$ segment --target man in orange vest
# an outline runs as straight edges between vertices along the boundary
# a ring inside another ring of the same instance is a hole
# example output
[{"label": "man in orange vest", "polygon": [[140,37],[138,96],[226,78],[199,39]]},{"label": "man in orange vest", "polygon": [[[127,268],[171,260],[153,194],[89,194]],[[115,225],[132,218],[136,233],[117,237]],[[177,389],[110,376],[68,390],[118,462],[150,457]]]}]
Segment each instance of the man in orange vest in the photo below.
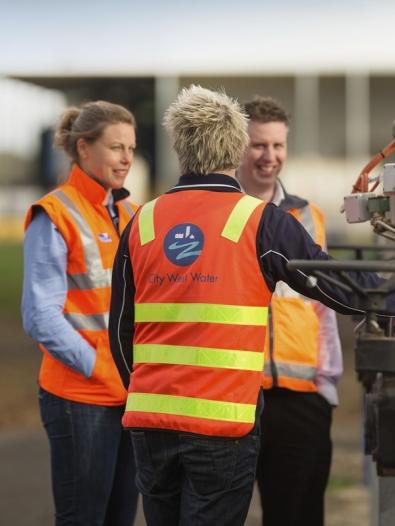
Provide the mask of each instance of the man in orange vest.
[{"label": "man in orange vest", "polygon": [[[336,385],[342,371],[342,357],[335,312],[318,302],[309,300],[292,289],[284,282],[278,282],[271,302],[265,348],[265,364],[263,384],[265,390],[265,410],[262,415],[261,424],[265,431],[263,435],[257,474],[262,503],[265,526],[284,524],[288,526],[321,526],[324,521],[324,494],[329,475],[332,449],[330,434],[332,408],[338,404]],[[287,156],[287,140],[289,128],[289,118],[283,107],[272,98],[257,96],[245,104],[245,110],[249,118],[248,131],[250,140],[237,175],[244,190],[249,194],[268,202],[272,202],[293,216],[304,226],[316,243],[325,249],[326,244],[323,214],[318,207],[299,197],[288,194],[278,178]]]},{"label": "man in orange vest", "polygon": [[[170,132],[183,176],[172,189],[140,208],[125,230],[114,262],[109,328],[111,351],[128,394],[123,426],[131,430],[136,462],[136,483],[143,496],[144,512],[148,526],[188,524],[235,526],[244,524],[252,493],[259,447],[259,428],[262,399],[263,350],[271,296],[277,281],[285,281],[294,289],[344,313],[353,313],[351,294],[341,289],[332,289],[325,280],[318,279],[317,284],[309,289],[304,273],[287,269],[288,259],[329,259],[297,220],[275,206],[243,193],[235,175],[248,142],[247,119],[238,104],[223,93],[216,93],[198,86],[182,90],[165,115],[164,124]],[[382,281],[374,274],[358,274],[360,286],[376,286]]]}]

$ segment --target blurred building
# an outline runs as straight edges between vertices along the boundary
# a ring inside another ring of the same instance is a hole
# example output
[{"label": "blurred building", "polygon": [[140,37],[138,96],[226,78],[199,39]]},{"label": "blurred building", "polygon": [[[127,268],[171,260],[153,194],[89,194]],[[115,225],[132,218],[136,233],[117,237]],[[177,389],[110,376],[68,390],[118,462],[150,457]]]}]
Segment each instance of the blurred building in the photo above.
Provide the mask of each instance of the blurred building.
[{"label": "blurred building", "polygon": [[[243,101],[257,93],[273,96],[281,101],[291,113],[291,133],[289,139],[289,159],[284,176],[290,192],[298,192],[318,203],[326,211],[330,239],[346,241],[351,235],[354,241],[366,239],[371,233],[368,225],[348,227],[339,211],[343,196],[348,193],[359,171],[369,158],[391,140],[392,121],[395,117],[395,64],[393,60],[391,32],[385,29],[395,17],[395,6],[388,0],[379,0],[374,3],[364,0],[334,0],[330,3],[285,0],[278,5],[252,0],[247,6],[233,0],[213,2],[205,0],[193,6],[174,0],[163,3],[152,1],[133,9],[133,2],[117,0],[110,10],[103,0],[97,0],[94,12],[87,3],[78,5],[79,17],[75,16],[72,5],[54,8],[45,0],[34,8],[34,26],[26,13],[18,13],[20,26],[29,28],[31,50],[27,62],[19,40],[14,42],[13,61],[6,55],[0,59],[0,71],[7,79],[0,82],[0,123],[7,108],[1,96],[1,82],[16,83],[22,101],[22,87],[40,93],[42,103],[35,102],[40,129],[36,131],[36,152],[17,152],[23,178],[8,167],[6,162],[0,163],[0,184],[9,183],[9,173],[14,181],[48,187],[60,171],[61,159],[55,157],[50,147],[50,133],[60,109],[52,100],[61,101],[60,107],[100,98],[125,105],[135,113],[138,124],[137,163],[128,182],[141,201],[169,187],[178,178],[178,167],[168,139],[161,125],[164,111],[173,100],[181,87],[196,83],[213,89],[224,88],[227,93]],[[26,121],[27,110],[14,113],[10,126],[16,128]],[[0,131],[0,158],[4,160],[10,153]],[[2,13],[4,21],[15,13],[12,6]],[[51,122],[41,118],[47,108],[51,108]],[[129,20],[129,31],[122,30],[124,20]],[[69,39],[69,29],[73,26],[73,39]],[[49,46],[42,34],[51,39]],[[48,29],[49,18],[54,24]]]}]

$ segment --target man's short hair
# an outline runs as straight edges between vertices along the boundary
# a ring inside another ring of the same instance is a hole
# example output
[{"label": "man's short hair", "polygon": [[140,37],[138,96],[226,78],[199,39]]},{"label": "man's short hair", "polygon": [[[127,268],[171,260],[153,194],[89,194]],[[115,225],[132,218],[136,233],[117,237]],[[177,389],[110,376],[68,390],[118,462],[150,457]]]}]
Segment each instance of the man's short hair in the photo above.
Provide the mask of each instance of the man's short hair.
[{"label": "man's short hair", "polygon": [[229,97],[223,92],[217,92],[209,90],[197,85],[192,85],[188,88],[182,89],[177,98],[170,106],[165,113],[163,124],[170,133],[173,140],[173,146],[178,156],[181,169],[183,174],[204,174],[212,173],[216,170],[228,170],[235,169],[239,166],[245,149],[249,141],[247,131],[248,120],[237,101]]},{"label": "man's short hair", "polygon": [[290,118],[289,115],[284,108],[278,101],[271,97],[265,97],[257,95],[250,101],[244,103],[244,110],[250,120],[262,123],[273,122],[282,122],[288,126]]}]

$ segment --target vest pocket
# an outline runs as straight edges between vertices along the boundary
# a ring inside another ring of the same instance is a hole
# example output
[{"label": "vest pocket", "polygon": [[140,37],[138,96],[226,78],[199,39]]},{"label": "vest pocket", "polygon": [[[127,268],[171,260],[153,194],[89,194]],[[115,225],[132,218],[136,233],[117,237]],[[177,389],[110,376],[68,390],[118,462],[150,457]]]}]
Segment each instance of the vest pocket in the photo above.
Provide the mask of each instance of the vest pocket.
[{"label": "vest pocket", "polygon": [[144,432],[138,431],[131,431],[131,437],[133,445],[136,467],[136,485],[138,489],[143,495],[147,495],[151,493],[155,485],[160,480],[155,476],[155,472],[146,437]]}]

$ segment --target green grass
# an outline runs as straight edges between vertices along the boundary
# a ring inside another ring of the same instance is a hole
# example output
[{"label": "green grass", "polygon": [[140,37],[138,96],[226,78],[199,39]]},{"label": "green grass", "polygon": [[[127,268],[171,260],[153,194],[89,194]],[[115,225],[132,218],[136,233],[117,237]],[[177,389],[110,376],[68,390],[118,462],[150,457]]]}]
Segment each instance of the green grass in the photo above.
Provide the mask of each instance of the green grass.
[{"label": "green grass", "polygon": [[23,271],[23,251],[21,243],[14,242],[0,243],[0,316],[4,319],[14,319],[20,316],[20,303],[22,287]]},{"label": "green grass", "polygon": [[327,490],[328,492],[335,491],[348,488],[354,486],[359,482],[355,480],[355,479],[351,477],[343,476],[335,475],[337,476],[331,476],[328,485]]}]

